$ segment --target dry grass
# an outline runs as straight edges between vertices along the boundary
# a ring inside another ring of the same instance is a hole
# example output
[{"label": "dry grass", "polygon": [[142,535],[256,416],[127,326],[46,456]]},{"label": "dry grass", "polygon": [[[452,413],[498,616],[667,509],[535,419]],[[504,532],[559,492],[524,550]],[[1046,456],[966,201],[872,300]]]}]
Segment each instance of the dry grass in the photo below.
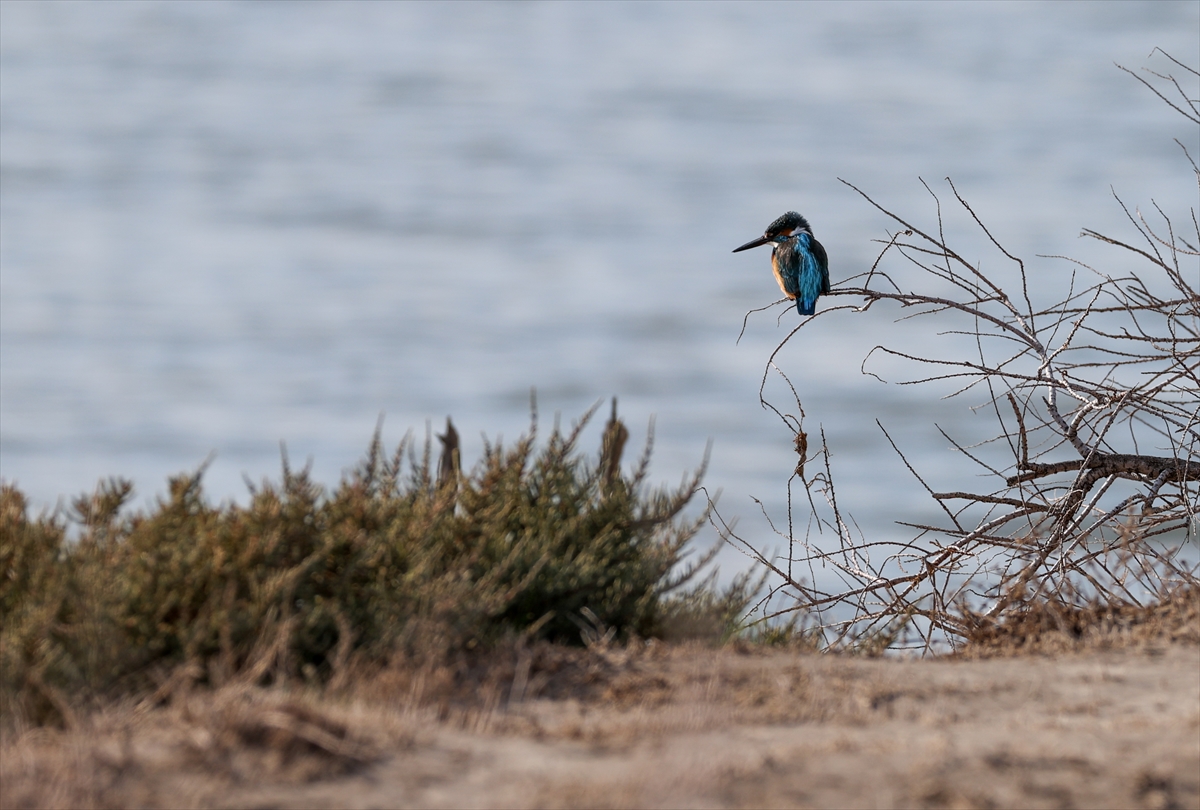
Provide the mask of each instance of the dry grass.
[{"label": "dry grass", "polygon": [[10,733],[3,745],[3,807],[66,807],[77,808],[203,806],[234,786],[261,782],[308,783],[356,773],[379,759],[381,751],[398,752],[413,740],[402,721],[358,705],[343,705],[298,691],[274,691],[231,685],[222,689],[177,696],[167,708],[126,702],[86,715],[73,730],[29,729]]},{"label": "dry grass", "polygon": [[1190,587],[1171,592],[1163,601],[1145,605],[1119,604],[1096,604],[1082,608],[1047,600],[1029,603],[1000,623],[981,623],[968,638],[968,645],[961,653],[966,656],[1008,656],[1025,653],[1055,654],[1116,649],[1155,649],[1172,644],[1200,645],[1200,588]]},{"label": "dry grass", "polygon": [[[869,658],[748,644],[595,643],[583,648],[543,643],[508,643],[441,662],[350,663],[337,687],[296,684],[262,688],[237,680],[216,689],[196,683],[197,672],[178,671],[156,693],[76,714],[71,729],[11,728],[0,741],[0,805],[6,808],[423,806],[606,807],[680,806],[751,807],[876,805],[901,807],[1102,806],[1106,794],[1131,807],[1200,807],[1200,690],[1194,686],[1200,659],[1197,594],[1189,591],[1156,608],[1072,613],[1066,633],[1049,612],[975,641],[981,660]],[[1071,651],[1064,657],[1023,655]]]},{"label": "dry grass", "polygon": [[221,805],[232,790],[292,786],[349,777],[386,759],[392,760],[442,734],[528,739],[614,749],[668,734],[709,732],[732,725],[841,721],[865,723],[883,692],[873,678],[811,658],[773,654],[758,650],[641,643],[633,646],[583,649],[544,644],[498,650],[454,666],[360,670],[339,693],[294,687],[267,689],[234,683],[216,690],[188,686],[189,677],[176,678],[174,691],[137,702],[127,700],[77,717],[73,729],[17,728],[4,735],[0,768],[4,807],[72,807],[81,808]]}]

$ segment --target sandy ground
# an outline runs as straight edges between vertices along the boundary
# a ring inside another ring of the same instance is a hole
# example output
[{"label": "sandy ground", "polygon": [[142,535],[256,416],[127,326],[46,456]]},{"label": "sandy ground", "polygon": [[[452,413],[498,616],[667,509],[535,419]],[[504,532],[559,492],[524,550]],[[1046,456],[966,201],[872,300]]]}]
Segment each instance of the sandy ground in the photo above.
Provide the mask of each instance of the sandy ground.
[{"label": "sandy ground", "polygon": [[587,662],[555,667],[518,660],[502,689],[483,685],[473,701],[413,701],[419,686],[407,681],[408,699],[384,682],[372,696],[334,699],[245,688],[191,694],[164,705],[100,713],[72,732],[29,731],[5,743],[0,770],[3,806],[210,806],[255,808],[514,807],[1095,807],[1200,808],[1200,645],[1166,644],[1135,649],[975,660],[895,660],[691,647],[586,651]]}]

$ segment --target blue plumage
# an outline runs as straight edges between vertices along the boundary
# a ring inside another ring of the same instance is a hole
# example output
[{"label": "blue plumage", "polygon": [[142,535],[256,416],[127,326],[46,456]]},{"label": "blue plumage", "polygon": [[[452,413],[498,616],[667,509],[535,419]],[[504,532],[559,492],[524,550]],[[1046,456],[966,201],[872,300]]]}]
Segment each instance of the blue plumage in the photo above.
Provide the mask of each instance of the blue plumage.
[{"label": "blue plumage", "polygon": [[777,281],[786,298],[796,301],[798,312],[802,315],[814,315],[817,297],[830,291],[830,287],[827,255],[822,245],[813,237],[810,225],[804,217],[795,212],[787,212],[769,225],[763,237],[752,241],[732,251],[737,252],[769,243],[773,244],[772,266]]}]

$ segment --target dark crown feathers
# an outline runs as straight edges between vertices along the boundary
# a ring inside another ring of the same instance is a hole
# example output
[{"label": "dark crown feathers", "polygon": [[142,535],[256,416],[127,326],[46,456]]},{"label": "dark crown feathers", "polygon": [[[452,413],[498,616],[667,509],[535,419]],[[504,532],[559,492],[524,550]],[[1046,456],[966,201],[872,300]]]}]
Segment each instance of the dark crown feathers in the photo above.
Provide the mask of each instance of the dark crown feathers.
[{"label": "dark crown feathers", "polygon": [[790,234],[798,228],[802,229],[811,234],[811,228],[807,220],[797,212],[790,211],[783,214],[770,224],[766,230],[766,235],[771,236],[782,234]]}]

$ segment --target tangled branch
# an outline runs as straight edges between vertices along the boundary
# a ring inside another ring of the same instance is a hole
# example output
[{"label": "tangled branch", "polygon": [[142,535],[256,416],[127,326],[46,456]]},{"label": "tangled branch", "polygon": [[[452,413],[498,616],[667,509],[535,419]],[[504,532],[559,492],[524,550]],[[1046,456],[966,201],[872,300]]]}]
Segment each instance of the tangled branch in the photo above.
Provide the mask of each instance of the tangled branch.
[{"label": "tangled branch", "polygon": [[[1161,596],[1172,587],[1198,584],[1198,567],[1182,562],[1180,551],[1196,544],[1200,521],[1200,229],[1194,208],[1184,232],[1155,204],[1151,220],[1117,200],[1137,236],[1130,242],[1085,229],[1081,234],[1119,249],[1107,271],[1064,257],[1038,257],[1068,262],[1069,274],[1039,266],[1039,281],[1056,272],[1066,289],[1045,302],[1031,292],[1029,268],[998,240],[948,177],[955,208],[998,254],[999,269],[986,272],[946,238],[947,217],[937,193],[926,184],[936,208],[936,227],[922,229],[847,181],[841,181],[894,223],[872,267],[829,292],[853,303],[831,306],[795,327],[772,353],[764,369],[759,400],[793,431],[800,460],[790,481],[786,560],[773,559],[736,536],[730,538],[779,578],[761,608],[761,620],[807,610],[835,643],[874,634],[915,633],[923,645],[960,638],[982,622],[995,622],[1030,599],[1132,602]],[[867,355],[863,370],[883,357],[928,370],[901,384],[955,383],[954,396],[978,396],[996,421],[992,438],[967,448],[948,436],[959,452],[995,483],[983,491],[936,491],[917,473],[889,434],[888,440],[946,517],[938,525],[907,524],[919,532],[910,542],[871,541],[853,532],[838,507],[825,439],[811,459],[800,398],[776,361],[782,347],[817,318],[864,314],[881,304],[898,304],[907,319],[936,319],[939,331],[969,336],[975,347],[970,356],[935,357],[881,343]],[[791,529],[791,484],[799,479],[813,516],[803,537]],[[795,398],[798,414],[786,414],[763,393],[772,373],[785,380]],[[1152,73],[1175,88],[1183,100],[1167,103],[1197,124],[1196,106],[1173,77]],[[813,530],[838,538],[835,550],[822,550],[813,540]],[[832,570],[841,587],[815,587]],[[1199,186],[1200,171],[1185,147],[1184,153]],[[822,469],[806,478],[805,467],[823,459]]]}]

